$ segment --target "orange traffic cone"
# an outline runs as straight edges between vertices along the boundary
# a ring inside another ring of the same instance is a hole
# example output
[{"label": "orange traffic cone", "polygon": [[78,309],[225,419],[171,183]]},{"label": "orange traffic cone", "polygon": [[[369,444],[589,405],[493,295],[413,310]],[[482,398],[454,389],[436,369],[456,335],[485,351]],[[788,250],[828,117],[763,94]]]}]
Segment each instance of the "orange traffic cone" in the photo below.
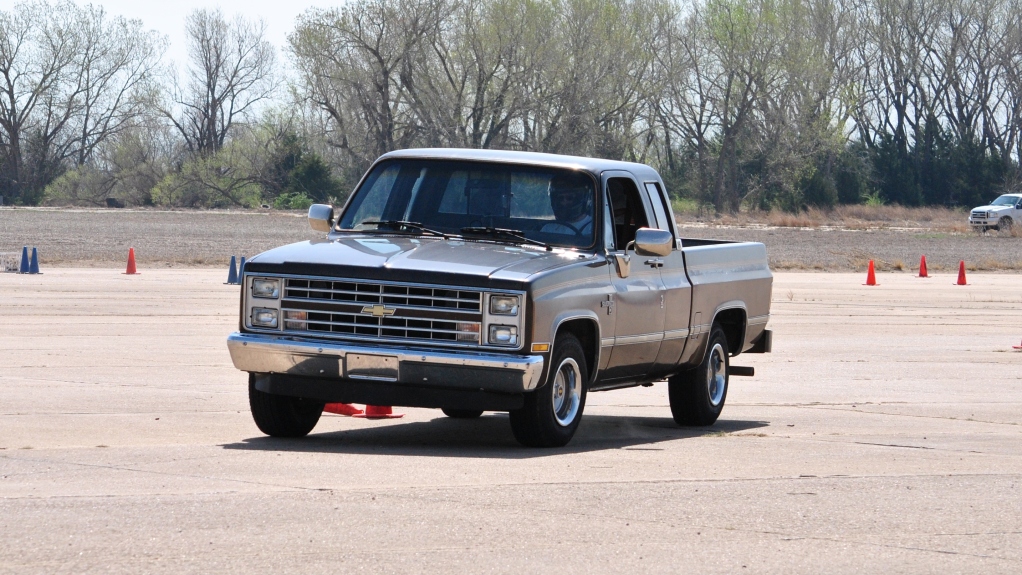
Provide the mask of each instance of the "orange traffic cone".
[{"label": "orange traffic cone", "polygon": [[960,261],[958,279],[956,285],[968,285],[966,280],[966,276],[965,265],[964,260]]},{"label": "orange traffic cone", "polygon": [[324,407],[324,411],[330,413],[347,416],[353,416],[363,414],[363,410],[359,409],[352,404],[344,403],[327,403]]},{"label": "orange traffic cone", "polygon": [[391,406],[381,406],[367,405],[364,414],[357,414],[352,416],[354,417],[372,419],[401,418],[405,414],[393,414]]},{"label": "orange traffic cone", "polygon": [[874,261],[870,259],[869,263],[866,283],[862,285],[873,286],[879,285],[876,281]]},{"label": "orange traffic cone", "polygon": [[133,248],[129,248],[129,252],[126,271],[123,275],[138,275],[136,268],[135,256]]},{"label": "orange traffic cone", "polygon": [[921,257],[919,269],[919,276],[917,277],[923,278],[929,278],[927,270],[925,255],[922,255]]}]

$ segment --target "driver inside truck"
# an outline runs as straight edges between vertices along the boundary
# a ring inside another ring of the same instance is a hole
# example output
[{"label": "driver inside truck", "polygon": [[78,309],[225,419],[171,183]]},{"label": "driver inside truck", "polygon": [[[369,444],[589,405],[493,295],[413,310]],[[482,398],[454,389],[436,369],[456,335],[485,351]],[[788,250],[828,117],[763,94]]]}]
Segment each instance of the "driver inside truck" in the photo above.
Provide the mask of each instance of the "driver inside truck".
[{"label": "driver inside truck", "polygon": [[556,175],[550,180],[548,188],[551,207],[556,221],[547,224],[542,228],[543,232],[575,235],[585,237],[590,236],[592,232],[593,190],[592,184],[585,175],[578,173]]}]

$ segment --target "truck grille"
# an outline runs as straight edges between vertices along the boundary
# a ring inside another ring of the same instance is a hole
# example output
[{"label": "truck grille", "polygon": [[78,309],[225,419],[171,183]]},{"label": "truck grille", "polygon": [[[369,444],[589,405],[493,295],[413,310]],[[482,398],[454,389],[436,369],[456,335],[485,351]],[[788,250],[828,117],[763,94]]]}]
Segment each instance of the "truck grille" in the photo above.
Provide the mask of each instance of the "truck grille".
[{"label": "truck grille", "polygon": [[984,211],[972,211],[971,215],[973,219],[986,219],[986,212]]},{"label": "truck grille", "polygon": [[285,332],[323,337],[352,338],[378,340],[424,342],[477,346],[482,318],[482,293],[443,287],[385,283],[351,280],[330,280],[306,278],[285,278],[281,307]]}]

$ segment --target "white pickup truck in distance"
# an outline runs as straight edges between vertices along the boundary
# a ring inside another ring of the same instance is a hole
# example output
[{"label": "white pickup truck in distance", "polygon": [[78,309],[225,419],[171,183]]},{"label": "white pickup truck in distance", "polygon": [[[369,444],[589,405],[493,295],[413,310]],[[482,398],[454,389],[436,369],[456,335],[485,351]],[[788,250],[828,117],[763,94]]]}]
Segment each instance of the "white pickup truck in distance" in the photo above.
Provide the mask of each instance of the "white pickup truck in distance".
[{"label": "white pickup truck in distance", "polygon": [[663,181],[656,171],[643,164],[533,153],[482,150],[422,149],[391,152],[376,160],[336,217],[332,206],[315,204],[309,211],[310,225],[324,237],[269,250],[247,261],[242,280],[239,330],[227,338],[234,366],[249,373],[250,406],[257,426],[271,436],[303,437],[316,426],[326,401],[435,408],[452,417],[476,418],[486,411],[507,411],[514,437],[526,446],[561,446],[569,442],[581,421],[588,393],[650,384],[667,378],[671,415],[679,425],[712,426],[723,409],[731,375],[753,375],[753,368],[730,365],[734,355],[770,351],[769,316],[772,282],[764,244],[680,238]]},{"label": "white pickup truck in distance", "polygon": [[1022,219],[1022,194],[1005,194],[1000,196],[988,205],[976,207],[970,212],[969,223],[976,231],[986,231],[990,229],[1005,231],[1010,230],[1014,224]]}]

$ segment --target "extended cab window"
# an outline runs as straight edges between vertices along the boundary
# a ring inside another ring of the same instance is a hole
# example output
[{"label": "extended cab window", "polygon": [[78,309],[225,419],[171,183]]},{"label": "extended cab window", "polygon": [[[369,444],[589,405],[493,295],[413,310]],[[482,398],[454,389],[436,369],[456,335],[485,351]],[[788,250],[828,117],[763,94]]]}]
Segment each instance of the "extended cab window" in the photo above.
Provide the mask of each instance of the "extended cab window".
[{"label": "extended cab window", "polygon": [[596,203],[596,187],[593,178],[586,173],[572,170],[508,164],[416,159],[394,159],[377,164],[354,195],[339,223],[339,229],[367,231],[381,229],[372,222],[405,220],[414,222],[430,229],[451,234],[464,234],[467,228],[489,227],[514,230],[530,239],[557,246],[582,248],[591,247],[595,243],[594,224]]},{"label": "extended cab window", "polygon": [[671,232],[672,236],[676,237],[675,230],[670,219],[670,211],[667,202],[666,194],[662,192],[658,183],[654,182],[647,182],[645,185],[657,222],[657,227],[662,230]]}]

